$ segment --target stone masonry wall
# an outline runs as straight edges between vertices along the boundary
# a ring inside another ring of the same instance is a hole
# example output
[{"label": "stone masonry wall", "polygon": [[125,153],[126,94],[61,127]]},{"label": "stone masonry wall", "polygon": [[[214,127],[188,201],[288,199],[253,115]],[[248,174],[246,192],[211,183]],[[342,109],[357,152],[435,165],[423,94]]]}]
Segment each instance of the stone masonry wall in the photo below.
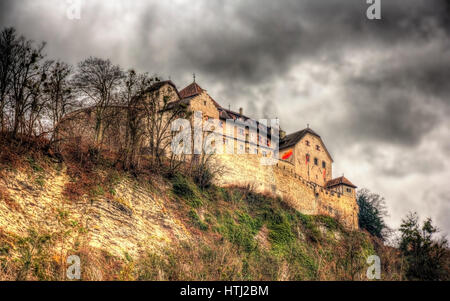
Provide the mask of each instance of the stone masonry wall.
[{"label": "stone masonry wall", "polygon": [[276,166],[264,165],[260,164],[260,155],[246,155],[218,155],[214,157],[214,163],[223,166],[224,170],[224,174],[217,179],[217,184],[221,186],[230,186],[234,185],[241,186],[251,185],[257,192],[270,193],[273,195],[282,197],[289,205],[302,213],[312,215],[327,215],[335,218],[341,221],[344,226],[350,229],[355,229],[359,226],[357,218],[358,210],[356,199],[339,193],[334,192],[321,186],[313,184],[304,179],[296,173],[293,164],[279,160]]}]

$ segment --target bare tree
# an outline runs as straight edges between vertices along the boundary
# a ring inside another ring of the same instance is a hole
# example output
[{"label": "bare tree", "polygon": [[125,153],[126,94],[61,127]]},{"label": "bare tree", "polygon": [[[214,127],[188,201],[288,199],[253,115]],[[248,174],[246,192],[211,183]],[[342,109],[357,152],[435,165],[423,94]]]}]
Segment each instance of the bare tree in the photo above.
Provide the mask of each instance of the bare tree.
[{"label": "bare tree", "polygon": [[30,93],[29,104],[26,109],[25,114],[25,132],[28,136],[39,135],[47,134],[48,132],[44,130],[44,125],[42,124],[42,120],[44,116],[46,107],[49,101],[44,95],[44,84],[48,76],[48,72],[53,63],[52,61],[46,61],[39,66],[40,72],[39,77],[34,78],[29,82]]},{"label": "bare tree", "polygon": [[142,74],[138,74],[133,70],[129,70],[126,75],[123,85],[124,85],[123,90],[120,94],[121,102],[126,106],[126,126],[124,146],[122,152],[125,169],[130,169],[139,167],[139,151],[142,145],[142,140],[145,129],[143,103],[145,91],[151,86],[153,79],[146,73]]},{"label": "bare tree", "polygon": [[110,60],[106,60],[98,58],[91,57],[78,64],[78,69],[73,81],[74,85],[80,93],[89,98],[93,103],[96,115],[95,128],[95,139],[96,147],[100,146],[103,140],[103,135],[108,124],[107,125],[108,116],[107,115],[109,107],[113,104],[116,98],[115,97],[120,87],[121,82],[124,76],[123,72],[119,66],[112,64]]},{"label": "bare tree", "polygon": [[[44,87],[43,92],[46,99],[46,107],[51,123],[51,128],[55,129],[60,120],[69,112],[79,105],[79,103],[75,97],[70,81],[70,77],[72,73],[72,69],[71,66],[63,62],[58,61],[53,63],[48,71],[47,79],[44,83]],[[57,131],[53,131],[52,141],[58,140],[58,135]]]},{"label": "bare tree", "polygon": [[146,119],[146,125],[147,129],[146,133],[148,138],[149,149],[155,168],[159,168],[163,167],[163,158],[170,158],[169,166],[173,167],[173,160],[177,160],[176,159],[169,149],[172,141],[172,136],[171,125],[173,121],[179,118],[187,118],[191,115],[187,108],[187,104],[181,100],[177,101],[170,101],[170,87],[168,91],[164,91],[164,89],[157,89],[147,94],[147,97],[144,103],[144,107]]},{"label": "bare tree", "polygon": [[14,58],[13,54],[15,50],[17,42],[16,33],[14,28],[5,28],[0,34],[0,131],[2,132],[6,130],[5,112],[7,100],[7,97],[11,87],[11,82],[12,70],[14,61],[13,58]]},{"label": "bare tree", "polygon": [[35,48],[33,42],[20,36],[16,41],[11,54],[12,58],[11,73],[11,106],[14,112],[14,120],[12,132],[15,137],[20,132],[24,132],[30,128],[30,125],[27,126],[26,119],[28,113],[28,117],[34,119],[35,108],[37,99],[36,98],[42,83],[45,79],[45,66],[39,65],[44,57],[42,52],[45,46],[45,42]]}]

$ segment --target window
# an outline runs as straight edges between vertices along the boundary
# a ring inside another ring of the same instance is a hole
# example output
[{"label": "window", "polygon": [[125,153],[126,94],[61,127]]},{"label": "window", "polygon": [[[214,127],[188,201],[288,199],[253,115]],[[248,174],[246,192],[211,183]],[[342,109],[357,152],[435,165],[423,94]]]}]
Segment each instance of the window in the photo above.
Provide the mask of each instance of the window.
[{"label": "window", "polygon": [[318,165],[318,159],[316,158],[314,158],[314,164],[317,165]]},{"label": "window", "polygon": [[264,150],[262,153],[265,158],[266,156],[266,152]]},{"label": "window", "polygon": [[316,145],[316,150],[320,151],[320,146],[318,145]]},{"label": "window", "polygon": [[241,143],[240,148],[242,151],[244,148],[244,147]]},{"label": "window", "polygon": [[204,106],[206,106],[206,101],[202,102],[204,103]]},{"label": "window", "polygon": [[326,162],[324,161],[322,161],[322,168],[326,168]]},{"label": "window", "polygon": [[310,144],[309,140],[306,140],[306,145],[309,146],[310,146]]},{"label": "window", "polygon": [[239,128],[239,134],[244,135],[244,129],[243,128]]},{"label": "window", "polygon": [[310,162],[310,155],[308,154],[306,154],[306,163]]},{"label": "window", "polygon": [[346,188],[346,191],[349,193],[353,192],[352,191],[352,189],[350,188]]}]

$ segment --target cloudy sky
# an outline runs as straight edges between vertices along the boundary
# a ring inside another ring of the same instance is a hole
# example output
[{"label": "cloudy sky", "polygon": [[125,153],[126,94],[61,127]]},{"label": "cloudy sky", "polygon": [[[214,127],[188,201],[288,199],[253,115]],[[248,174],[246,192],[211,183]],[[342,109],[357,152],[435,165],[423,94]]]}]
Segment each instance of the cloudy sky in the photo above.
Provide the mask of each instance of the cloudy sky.
[{"label": "cloudy sky", "polygon": [[450,0],[381,0],[381,20],[367,20],[365,0],[257,0],[123,1],[115,0],[81,1],[80,19],[73,19],[72,0],[2,0],[0,6],[0,26],[14,26],[22,34],[36,41],[48,41],[46,52],[49,58],[56,58],[74,64],[89,56],[108,58],[125,68],[133,68],[172,79],[180,89],[190,83],[194,72],[200,85],[222,105],[236,110],[242,105],[245,113],[256,118],[278,117],[288,133],[304,128],[308,124],[321,135],[334,158],[334,177],[343,174],[360,187],[365,187],[384,196],[390,213],[389,224],[395,228],[408,211],[418,211],[421,217],[431,216],[444,233],[450,234],[450,120]]}]

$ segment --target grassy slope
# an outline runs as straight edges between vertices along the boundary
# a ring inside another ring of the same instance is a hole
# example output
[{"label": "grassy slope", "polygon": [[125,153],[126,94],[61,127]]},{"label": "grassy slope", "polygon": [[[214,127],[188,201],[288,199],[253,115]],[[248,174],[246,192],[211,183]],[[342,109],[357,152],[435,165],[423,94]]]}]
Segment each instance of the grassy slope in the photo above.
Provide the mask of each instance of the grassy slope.
[{"label": "grassy slope", "polygon": [[[83,279],[158,280],[366,280],[366,257],[377,253],[382,259],[382,280],[402,279],[395,250],[385,247],[367,234],[359,231],[348,232],[334,219],[323,216],[307,216],[288,207],[279,199],[254,193],[248,188],[227,188],[211,187],[205,190],[200,189],[188,178],[178,175],[172,178],[154,180],[152,189],[163,196],[177,208],[177,216],[190,233],[191,240],[174,242],[157,252],[149,250],[139,257],[132,257],[126,253],[122,256],[112,256],[107,249],[101,250],[76,243],[67,250],[80,256],[84,264]],[[0,279],[64,279],[64,272],[67,267],[61,257],[65,257],[53,249],[54,234],[44,233],[31,229],[28,235],[21,237],[10,235],[0,229]],[[132,177],[122,172],[118,172],[105,164],[92,166],[82,170],[67,163],[68,173],[72,178],[72,182],[67,184],[64,192],[69,199],[88,194],[92,197],[114,192],[114,186],[121,182],[121,178]],[[48,155],[25,156],[26,160],[18,160],[27,166],[30,173],[42,173],[42,166],[48,169],[54,169],[58,166],[49,162]],[[0,171],[13,168],[11,157],[3,156]],[[154,175],[136,181],[133,185],[147,185]],[[8,202],[7,192],[0,186],[0,202]],[[97,173],[100,168],[103,174],[114,181],[107,181]],[[34,184],[40,186],[39,177],[33,176]],[[91,229],[84,229],[87,235]],[[78,235],[85,235],[80,230]]]}]

